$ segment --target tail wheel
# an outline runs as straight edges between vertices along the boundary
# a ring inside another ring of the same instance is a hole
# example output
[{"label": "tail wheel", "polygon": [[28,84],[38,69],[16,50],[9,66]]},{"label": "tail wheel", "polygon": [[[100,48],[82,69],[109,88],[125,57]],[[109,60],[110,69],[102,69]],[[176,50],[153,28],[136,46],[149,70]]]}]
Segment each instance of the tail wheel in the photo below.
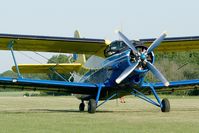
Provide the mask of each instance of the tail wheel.
[{"label": "tail wheel", "polygon": [[88,113],[95,113],[96,112],[96,108],[97,106],[96,105],[96,101],[94,99],[90,99],[88,103]]},{"label": "tail wheel", "polygon": [[161,111],[164,112],[169,112],[170,110],[170,103],[168,99],[166,98],[165,97],[162,101],[162,106]]},{"label": "tail wheel", "polygon": [[85,105],[83,101],[82,103],[80,103],[79,107],[79,111],[82,111],[80,112],[84,111],[85,107]]}]

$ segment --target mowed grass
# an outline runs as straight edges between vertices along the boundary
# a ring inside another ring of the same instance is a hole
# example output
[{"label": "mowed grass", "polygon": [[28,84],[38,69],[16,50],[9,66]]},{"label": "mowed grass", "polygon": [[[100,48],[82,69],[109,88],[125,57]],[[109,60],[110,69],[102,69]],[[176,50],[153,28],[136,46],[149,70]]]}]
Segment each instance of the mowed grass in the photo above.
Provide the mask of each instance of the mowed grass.
[{"label": "mowed grass", "polygon": [[153,106],[139,99],[132,97],[126,97],[126,103],[122,105],[119,101],[114,100],[107,103],[103,106],[99,108],[95,114],[88,114],[86,111],[82,113],[78,112],[78,108],[80,101],[75,98],[71,96],[67,97],[28,97],[4,96],[0,96],[0,133],[20,133],[24,132],[31,133],[82,133],[124,133],[126,132],[145,133],[199,133],[199,97],[170,97],[171,107],[171,113],[162,113],[159,108]]}]

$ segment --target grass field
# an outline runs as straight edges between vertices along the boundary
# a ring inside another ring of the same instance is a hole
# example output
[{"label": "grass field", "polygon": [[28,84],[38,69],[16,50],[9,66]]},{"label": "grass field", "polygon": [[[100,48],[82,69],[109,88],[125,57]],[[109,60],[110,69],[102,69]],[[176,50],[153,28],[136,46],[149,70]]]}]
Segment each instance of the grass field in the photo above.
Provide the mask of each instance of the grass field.
[{"label": "grass field", "polygon": [[84,132],[89,133],[125,133],[127,132],[144,133],[199,133],[199,97],[174,97],[170,96],[171,108],[171,113],[164,113],[160,112],[160,109],[155,107],[136,98],[132,97],[128,97],[125,104],[118,103],[114,100],[109,102],[102,107],[94,114],[88,114],[87,112],[79,113],[78,110],[79,100],[73,97],[35,97],[9,96],[11,95],[5,96],[0,95],[0,133],[20,133],[24,132],[31,133],[66,133],[75,132],[80,133]]}]

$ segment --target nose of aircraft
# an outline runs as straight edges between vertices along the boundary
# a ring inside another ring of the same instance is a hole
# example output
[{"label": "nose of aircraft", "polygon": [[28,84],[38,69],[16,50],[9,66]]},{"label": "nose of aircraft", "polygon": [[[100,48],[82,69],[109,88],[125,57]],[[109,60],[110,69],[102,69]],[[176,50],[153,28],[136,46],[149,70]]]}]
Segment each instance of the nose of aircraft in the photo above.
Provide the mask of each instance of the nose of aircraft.
[{"label": "nose of aircraft", "polygon": [[129,48],[130,48],[137,58],[136,59],[133,63],[132,61],[132,65],[126,68],[116,80],[115,82],[118,84],[119,84],[131,74],[136,68],[139,64],[141,62],[145,64],[146,64],[147,68],[152,72],[154,76],[164,83],[165,86],[169,86],[169,82],[166,79],[155,66],[146,59],[148,55],[149,54],[157,47],[159,46],[162,41],[163,41],[167,34],[164,32],[153,42],[147,50],[143,52],[139,52],[133,44],[129,40],[124,34],[119,31],[117,31],[117,32],[121,38]]}]

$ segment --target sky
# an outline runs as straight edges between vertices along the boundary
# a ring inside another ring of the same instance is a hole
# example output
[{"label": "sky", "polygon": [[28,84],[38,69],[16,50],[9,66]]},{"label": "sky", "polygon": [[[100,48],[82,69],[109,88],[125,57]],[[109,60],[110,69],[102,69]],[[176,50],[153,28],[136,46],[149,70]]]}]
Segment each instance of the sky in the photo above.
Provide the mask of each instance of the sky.
[{"label": "sky", "polygon": [[[164,31],[168,31],[168,36],[172,37],[183,36],[199,35],[199,7],[198,9],[199,1],[197,0],[154,0],[97,0],[32,0],[0,0],[0,33],[20,34],[31,35],[39,35],[71,37],[76,29],[80,31],[82,37],[95,38],[114,40],[118,39],[118,35],[113,32],[119,28],[129,39],[139,39],[156,37]],[[0,51],[0,73],[10,69],[13,63],[10,51]],[[17,63],[38,63],[16,51]],[[45,64],[46,60],[32,52],[24,52],[30,57]],[[45,53],[41,54],[49,58],[50,58],[53,54]]]}]

